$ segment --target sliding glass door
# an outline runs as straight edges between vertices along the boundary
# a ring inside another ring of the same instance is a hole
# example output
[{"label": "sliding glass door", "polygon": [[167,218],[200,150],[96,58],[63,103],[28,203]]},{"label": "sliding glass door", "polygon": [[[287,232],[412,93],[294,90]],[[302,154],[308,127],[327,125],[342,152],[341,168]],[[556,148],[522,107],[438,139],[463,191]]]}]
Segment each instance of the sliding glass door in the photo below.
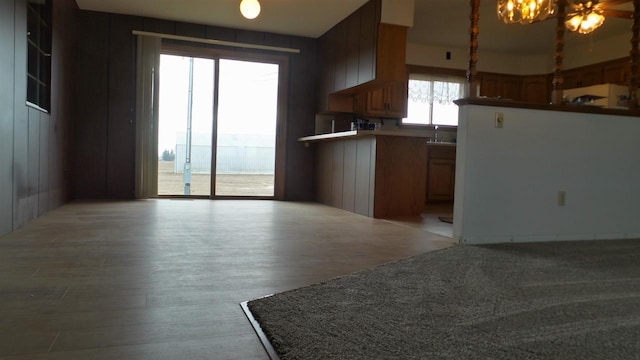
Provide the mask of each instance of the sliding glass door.
[{"label": "sliding glass door", "polygon": [[215,196],[265,196],[270,197],[274,195],[274,186],[278,92],[278,74],[279,68],[277,64],[221,59],[219,63],[219,93],[218,97],[215,190]]},{"label": "sliding glass door", "polygon": [[159,118],[158,133],[158,195],[171,196],[244,197],[274,197],[276,156],[276,134],[278,114],[279,65],[265,62],[191,57],[171,54],[162,54],[160,60]]},{"label": "sliding glass door", "polygon": [[211,59],[188,57],[162,54],[160,58],[160,77],[158,143],[158,195],[211,196],[211,160],[212,159],[214,80],[215,61]]}]

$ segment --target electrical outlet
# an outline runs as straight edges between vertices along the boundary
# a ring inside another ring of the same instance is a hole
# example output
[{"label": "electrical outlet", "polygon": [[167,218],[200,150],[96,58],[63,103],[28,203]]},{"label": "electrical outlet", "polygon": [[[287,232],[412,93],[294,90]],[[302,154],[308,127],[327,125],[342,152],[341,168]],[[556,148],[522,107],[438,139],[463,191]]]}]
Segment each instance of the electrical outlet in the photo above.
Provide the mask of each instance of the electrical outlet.
[{"label": "electrical outlet", "polygon": [[495,115],[495,128],[503,128],[504,120],[504,114],[501,112],[496,112]]},{"label": "electrical outlet", "polygon": [[559,191],[558,194],[558,199],[557,197],[558,202],[558,206],[565,206],[566,204],[566,192],[564,191]]}]

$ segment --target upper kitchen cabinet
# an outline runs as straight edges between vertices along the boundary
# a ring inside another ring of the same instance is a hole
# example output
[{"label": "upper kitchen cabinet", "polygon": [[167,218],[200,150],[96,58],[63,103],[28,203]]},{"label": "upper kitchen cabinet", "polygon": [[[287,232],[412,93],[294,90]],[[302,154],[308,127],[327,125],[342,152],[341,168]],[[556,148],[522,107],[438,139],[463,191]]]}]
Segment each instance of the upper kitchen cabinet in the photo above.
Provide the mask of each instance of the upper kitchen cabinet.
[{"label": "upper kitchen cabinet", "polygon": [[521,100],[522,84],[522,80],[520,76],[503,74],[485,73],[480,73],[480,95],[488,97],[500,97],[506,99],[517,100]]},{"label": "upper kitchen cabinet", "polygon": [[603,83],[608,83],[622,85],[628,85],[630,78],[630,70],[631,64],[629,59],[625,58],[612,61],[603,64],[603,70],[602,74],[603,78]]},{"label": "upper kitchen cabinet", "polygon": [[602,83],[602,73],[603,69],[601,64],[592,65],[568,70],[562,73],[563,77],[563,89],[569,89],[578,87],[582,87],[600,84]]},{"label": "upper kitchen cabinet", "polygon": [[531,76],[524,76],[522,79],[522,101],[531,103],[544,104],[548,104],[550,101],[551,87],[552,77],[548,75],[533,75]]},{"label": "upper kitchen cabinet", "polygon": [[[319,39],[319,63],[322,68],[320,79],[318,79],[319,99],[319,112],[355,112],[355,99],[363,94],[367,97],[381,96],[385,99],[381,106],[400,108],[407,107],[399,103],[388,104],[389,99],[396,99],[395,93],[398,86],[404,85],[406,93],[406,52],[407,26],[392,24],[381,22],[383,0],[371,0],[331,29]],[[367,93],[374,90],[373,94]]]},{"label": "upper kitchen cabinet", "polygon": [[355,96],[353,105],[355,113],[375,117],[402,118],[407,117],[407,81],[402,82],[398,81],[375,89],[360,93]]}]

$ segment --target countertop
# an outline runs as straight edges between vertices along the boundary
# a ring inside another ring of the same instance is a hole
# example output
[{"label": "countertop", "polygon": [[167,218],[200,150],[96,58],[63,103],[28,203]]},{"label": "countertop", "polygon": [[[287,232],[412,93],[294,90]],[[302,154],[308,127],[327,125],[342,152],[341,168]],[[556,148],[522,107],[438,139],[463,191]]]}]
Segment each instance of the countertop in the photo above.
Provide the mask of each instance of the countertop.
[{"label": "countertop", "polygon": [[[347,131],[315,135],[298,138],[298,141],[307,142],[311,142],[327,140],[337,140],[346,138],[370,136],[393,136],[416,137],[429,138],[433,136],[431,133],[412,130],[356,130],[352,131]],[[429,145],[444,146],[455,146],[456,144],[452,142],[436,142],[428,141]]]}]

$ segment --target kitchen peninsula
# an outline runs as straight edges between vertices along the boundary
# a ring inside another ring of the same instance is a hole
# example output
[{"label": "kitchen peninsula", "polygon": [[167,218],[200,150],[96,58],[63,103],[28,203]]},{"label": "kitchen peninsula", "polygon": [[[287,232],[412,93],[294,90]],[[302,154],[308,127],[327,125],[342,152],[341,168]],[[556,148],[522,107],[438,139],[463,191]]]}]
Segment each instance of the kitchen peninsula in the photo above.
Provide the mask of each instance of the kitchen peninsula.
[{"label": "kitchen peninsula", "polygon": [[428,133],[406,130],[357,130],[317,135],[299,138],[310,146],[315,146],[317,163],[316,184],[316,197],[318,202],[370,217],[385,218],[419,216],[424,208],[426,191]]}]

